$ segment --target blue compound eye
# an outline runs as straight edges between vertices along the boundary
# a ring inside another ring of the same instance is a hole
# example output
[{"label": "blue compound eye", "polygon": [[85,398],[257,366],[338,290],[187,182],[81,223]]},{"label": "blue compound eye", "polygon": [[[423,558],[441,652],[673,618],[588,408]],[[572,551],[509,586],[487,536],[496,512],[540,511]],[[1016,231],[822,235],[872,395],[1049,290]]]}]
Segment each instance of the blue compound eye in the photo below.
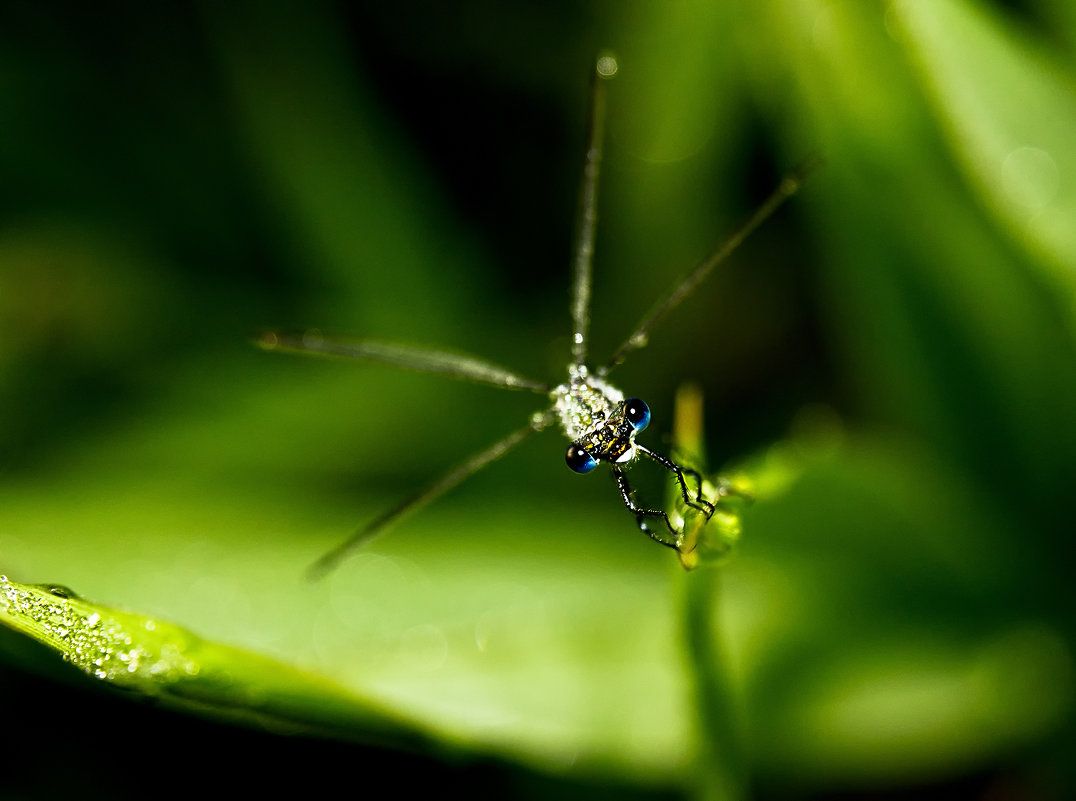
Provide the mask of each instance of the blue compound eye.
[{"label": "blue compound eye", "polygon": [[650,410],[645,402],[637,398],[630,398],[624,402],[624,416],[628,423],[633,427],[636,432],[641,431],[646,428],[650,421]]},{"label": "blue compound eye", "polygon": [[593,470],[597,465],[597,460],[584,448],[574,443],[568,447],[566,454],[566,462],[571,469],[577,473],[584,474]]}]

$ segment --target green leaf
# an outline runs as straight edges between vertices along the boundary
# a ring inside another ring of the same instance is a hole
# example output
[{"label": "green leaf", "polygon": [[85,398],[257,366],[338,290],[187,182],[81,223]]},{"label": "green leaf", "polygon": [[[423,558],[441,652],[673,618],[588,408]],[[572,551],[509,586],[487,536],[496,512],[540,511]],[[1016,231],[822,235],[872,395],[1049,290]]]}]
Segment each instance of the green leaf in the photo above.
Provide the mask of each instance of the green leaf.
[{"label": "green leaf", "polygon": [[890,5],[889,19],[911,56],[913,64],[958,165],[997,223],[1030,254],[1047,279],[1057,283],[1069,298],[1069,313],[1073,313],[1073,291],[1076,287],[1076,185],[1076,84],[1069,63],[1050,50],[1047,44],[1007,21],[988,5],[955,0],[928,2],[900,0]]},{"label": "green leaf", "polygon": [[383,742],[417,741],[420,737],[413,725],[328,681],[276,661],[198,637],[182,627],[152,617],[105,607],[86,600],[61,585],[24,585],[0,575],[0,623],[47,646],[85,674],[117,688],[156,698],[190,712],[254,721],[281,731],[331,732],[337,736],[375,738]]}]

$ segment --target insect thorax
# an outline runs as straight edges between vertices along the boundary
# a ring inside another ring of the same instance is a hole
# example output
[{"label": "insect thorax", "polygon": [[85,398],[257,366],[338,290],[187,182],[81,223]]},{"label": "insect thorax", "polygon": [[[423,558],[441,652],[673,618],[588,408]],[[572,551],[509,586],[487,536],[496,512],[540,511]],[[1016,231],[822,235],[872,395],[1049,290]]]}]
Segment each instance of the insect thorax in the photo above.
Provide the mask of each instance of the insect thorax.
[{"label": "insect thorax", "polygon": [[562,431],[571,441],[578,441],[602,427],[624,399],[623,392],[602,380],[588,375],[585,365],[574,365],[569,368],[570,381],[553,389],[551,395]]}]

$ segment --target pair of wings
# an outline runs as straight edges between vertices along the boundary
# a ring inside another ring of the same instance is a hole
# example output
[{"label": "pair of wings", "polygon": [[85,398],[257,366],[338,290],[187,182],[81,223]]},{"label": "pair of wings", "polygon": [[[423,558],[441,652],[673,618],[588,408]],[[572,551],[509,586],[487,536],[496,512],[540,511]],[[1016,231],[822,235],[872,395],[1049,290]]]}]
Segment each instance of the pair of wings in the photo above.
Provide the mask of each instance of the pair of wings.
[{"label": "pair of wings", "polygon": [[[301,334],[270,332],[262,335],[257,344],[265,349],[380,363],[403,369],[448,376],[504,389],[523,390],[549,395],[551,387],[474,356],[408,345],[367,340],[347,340],[325,337],[314,330]],[[618,68],[612,55],[598,58],[592,80],[588,120],[587,144],[573,252],[571,288],[572,345],[571,362],[575,365],[586,364],[599,176],[603,150],[605,81],[614,76]],[[796,193],[815,164],[810,160],[786,176],[768,198],[709,256],[674,284],[670,292],[646,315],[608,361],[597,369],[596,376],[603,377],[632,352],[646,346],[651,330],[678,305],[767,218],[787,199]],[[354,532],[349,538],[317,560],[311,567],[311,577],[319,577],[336,566],[342,558],[410,512],[420,508],[520,444],[527,436],[546,427],[553,419],[552,406],[535,414],[527,424],[465,461]]]}]

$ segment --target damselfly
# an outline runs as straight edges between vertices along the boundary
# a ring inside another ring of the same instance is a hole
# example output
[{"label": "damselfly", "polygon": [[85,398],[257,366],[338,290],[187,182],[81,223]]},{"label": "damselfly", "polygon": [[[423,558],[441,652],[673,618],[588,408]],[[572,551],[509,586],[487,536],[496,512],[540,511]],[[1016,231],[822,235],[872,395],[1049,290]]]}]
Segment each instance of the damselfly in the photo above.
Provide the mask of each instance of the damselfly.
[{"label": "damselfly", "polygon": [[608,374],[632,352],[645,346],[653,328],[700,285],[713,269],[802,185],[810,166],[803,166],[784,177],[776,189],[713,253],[680,279],[607,360],[595,367],[588,360],[587,346],[599,175],[603,152],[605,84],[619,69],[615,57],[606,54],[597,59],[591,85],[586,150],[572,263],[571,298],[572,339],[567,381],[552,387],[479,358],[407,345],[367,340],[349,341],[326,337],[318,333],[292,334],[269,331],[258,342],[268,349],[378,362],[405,369],[442,374],[505,389],[531,391],[546,396],[549,405],[533,414],[526,424],[457,466],[364,525],[313,564],[312,573],[321,574],[332,568],[346,555],[409,513],[428,503],[520,444],[529,436],[556,423],[570,442],[566,452],[566,464],[577,473],[590,473],[602,461],[611,467],[623,504],[635,518],[637,527],[658,543],[679,550],[685,534],[665,510],[637,504],[625,469],[642,458],[653,461],[672,474],[685,505],[708,518],[714,513],[716,498],[705,498],[700,474],[635,441],[651,420],[647,403],[627,396],[607,380]]}]

